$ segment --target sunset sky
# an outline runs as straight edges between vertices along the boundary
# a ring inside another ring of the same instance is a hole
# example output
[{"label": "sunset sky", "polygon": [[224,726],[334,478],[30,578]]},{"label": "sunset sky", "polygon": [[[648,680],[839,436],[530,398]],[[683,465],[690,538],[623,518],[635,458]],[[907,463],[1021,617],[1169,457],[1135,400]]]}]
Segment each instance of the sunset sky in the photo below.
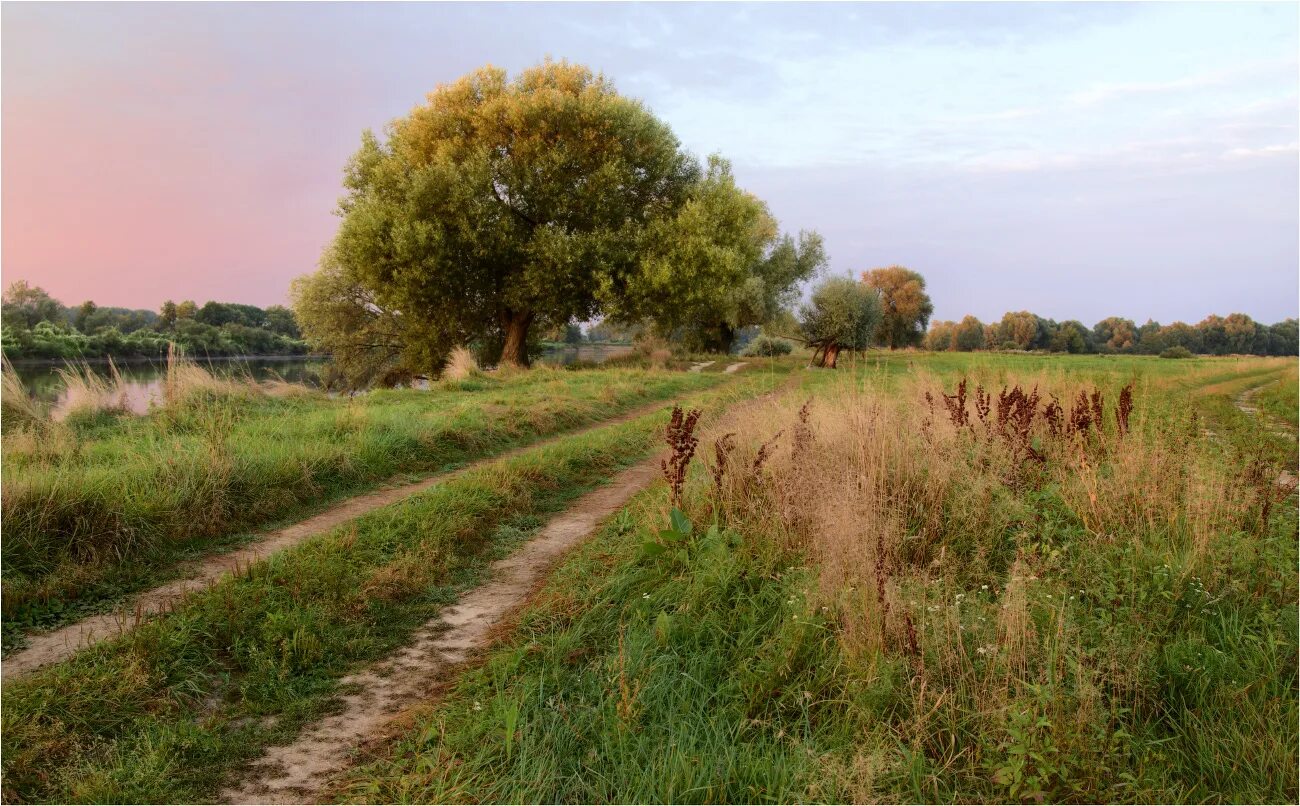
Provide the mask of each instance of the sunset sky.
[{"label": "sunset sky", "polygon": [[63,301],[156,308],[166,298],[283,304],[291,278],[312,270],[335,228],[341,169],[366,127],[380,130],[438,85],[488,62],[516,71],[551,54],[602,69],[624,93],[644,99],[700,157],[716,151],[733,160],[740,183],[765,199],[786,230],[815,229],[823,233],[836,274],[898,262],[925,274],[940,320],[972,313],[988,321],[1011,309],[1091,324],[1108,315],[1190,321],[1239,310],[1267,323],[1296,315],[1300,258],[1300,174],[1297,5],[849,4],[809,5],[599,4],[8,4],[2,6],[3,280],[38,283]]}]

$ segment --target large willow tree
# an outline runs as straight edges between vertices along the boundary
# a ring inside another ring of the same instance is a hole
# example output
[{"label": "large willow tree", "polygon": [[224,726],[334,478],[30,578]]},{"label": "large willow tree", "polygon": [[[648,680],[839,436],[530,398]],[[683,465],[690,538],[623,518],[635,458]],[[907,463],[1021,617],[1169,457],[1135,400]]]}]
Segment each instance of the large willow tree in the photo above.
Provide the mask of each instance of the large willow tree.
[{"label": "large willow tree", "polygon": [[[347,168],[340,228],[319,275],[300,283],[298,312],[308,337],[346,351],[350,334],[327,331],[331,322],[350,321],[343,309],[356,304],[350,320],[382,326],[405,358],[433,371],[454,344],[499,341],[502,363],[525,365],[530,329],[590,318],[621,298],[639,267],[649,233],[677,214],[702,174],[698,162],[684,151],[670,129],[639,102],[619,95],[609,81],[582,66],[549,60],[510,79],[504,70],[487,66],[432,92],[424,105],[390,124],[382,142],[368,131]],[[370,326],[356,336],[371,345],[381,343]]]}]

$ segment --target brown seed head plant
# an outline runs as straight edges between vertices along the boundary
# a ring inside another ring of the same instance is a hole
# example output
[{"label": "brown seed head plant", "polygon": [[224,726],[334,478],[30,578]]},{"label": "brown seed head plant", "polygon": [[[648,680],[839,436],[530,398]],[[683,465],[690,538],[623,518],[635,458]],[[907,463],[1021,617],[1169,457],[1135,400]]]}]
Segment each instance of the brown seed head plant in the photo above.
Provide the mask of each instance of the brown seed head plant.
[{"label": "brown seed head plant", "polygon": [[672,504],[676,507],[681,507],[682,493],[689,465],[700,439],[694,434],[701,412],[697,409],[693,409],[689,412],[684,412],[680,406],[674,406],[669,423],[666,428],[666,441],[671,451],[670,456],[661,461],[664,476],[670,486]]},{"label": "brown seed head plant", "polygon": [[715,497],[720,501],[723,493],[723,485],[727,469],[729,457],[735,447],[735,432],[729,432],[714,441],[715,464],[711,470],[714,484]]},{"label": "brown seed head plant", "polygon": [[1121,437],[1125,435],[1129,432],[1129,425],[1130,417],[1134,407],[1133,400],[1133,384],[1130,383],[1121,390],[1116,411],[1116,417],[1118,432]]}]

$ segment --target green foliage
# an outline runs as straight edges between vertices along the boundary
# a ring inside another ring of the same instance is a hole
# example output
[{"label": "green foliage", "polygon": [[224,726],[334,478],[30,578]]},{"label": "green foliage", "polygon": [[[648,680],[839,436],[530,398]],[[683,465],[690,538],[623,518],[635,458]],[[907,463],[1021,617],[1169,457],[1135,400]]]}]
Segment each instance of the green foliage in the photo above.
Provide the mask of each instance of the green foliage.
[{"label": "green foliage", "polygon": [[761,334],[748,343],[742,353],[744,356],[761,357],[781,356],[790,354],[794,348],[794,343],[786,339]]},{"label": "green foliage", "polygon": [[986,342],[986,327],[974,316],[967,315],[953,329],[951,349],[962,352],[984,349]]},{"label": "green foliage", "polygon": [[840,350],[864,350],[871,345],[883,316],[879,292],[850,278],[828,278],[813,291],[810,303],[800,308],[800,328],[806,343],[816,351],[815,361],[822,366],[835,367]]},{"label": "green foliage", "polygon": [[[637,269],[647,234],[675,215],[700,175],[699,164],[683,150],[669,128],[638,102],[619,95],[610,81],[582,66],[549,60],[508,80],[505,70],[486,66],[432,92],[426,104],[390,124],[383,143],[369,132],[347,167],[339,232],[327,259],[327,272],[337,266],[345,283],[358,285],[382,310],[401,310],[404,321],[397,333],[408,346],[399,361],[409,371],[429,373],[453,346],[502,336],[504,362],[526,364],[525,346],[532,326],[588,320],[621,295]],[[318,326],[315,339],[326,338]]]},{"label": "green foliage", "polygon": [[64,323],[67,319],[66,308],[41,288],[32,286],[21,280],[8,285],[3,296],[2,318],[6,326],[23,326],[30,328],[42,322],[53,322]]},{"label": "green foliage", "polygon": [[[308,353],[307,344],[301,341],[291,313],[280,305],[264,311],[256,306],[209,302],[199,312],[191,301],[180,306],[170,301],[163,304],[160,315],[151,311],[99,306],[89,300],[70,312],[40,289],[16,283],[7,291],[3,327],[0,337],[4,355],[9,360],[104,358],[162,358],[173,342],[189,355],[217,357],[244,355],[300,355]],[[183,305],[187,316],[180,316]]]},{"label": "green foliage", "polygon": [[1179,359],[1192,358],[1193,354],[1186,348],[1182,346],[1175,346],[1164,349],[1158,357],[1168,359]]},{"label": "green foliage", "polygon": [[819,234],[802,231],[797,238],[779,235],[777,223],[763,202],[736,186],[729,162],[715,155],[710,157],[706,176],[692,188],[689,198],[674,218],[658,221],[647,241],[647,250],[615,314],[626,321],[651,320],[659,336],[670,337],[692,351],[730,352],[738,330],[767,323],[795,301],[797,285],[818,273],[827,263]]},{"label": "green foliage", "polygon": [[958,326],[951,322],[935,322],[926,336],[925,345],[930,350],[975,350],[987,348],[1026,350],[1043,350],[1076,354],[1097,352],[1157,355],[1171,347],[1182,347],[1192,353],[1284,356],[1300,354],[1300,330],[1296,319],[1288,319],[1270,326],[1257,323],[1244,314],[1236,313],[1227,317],[1211,316],[1194,326],[1178,321],[1164,327],[1151,319],[1138,328],[1131,320],[1115,317],[1104,319],[1091,329],[1072,319],[1061,323],[1022,311],[1008,313],[998,322],[987,326],[983,338],[977,341],[973,333],[975,319],[971,316],[970,332],[960,347],[954,346]]}]

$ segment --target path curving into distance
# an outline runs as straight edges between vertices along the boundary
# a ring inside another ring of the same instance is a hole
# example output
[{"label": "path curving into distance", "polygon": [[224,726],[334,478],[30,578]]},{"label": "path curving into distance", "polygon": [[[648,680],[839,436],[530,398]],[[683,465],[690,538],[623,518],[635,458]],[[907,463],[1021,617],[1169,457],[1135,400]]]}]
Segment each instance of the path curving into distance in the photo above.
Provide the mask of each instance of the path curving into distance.
[{"label": "path curving into distance", "polygon": [[567,438],[635,419],[671,405],[669,401],[661,400],[577,430],[562,432],[495,455],[484,457],[456,470],[436,474],[414,482],[399,484],[349,498],[310,518],[268,533],[262,539],[233,551],[214,556],[189,566],[184,577],[138,594],[127,605],[112,612],[89,617],[55,630],[29,635],[26,646],[0,661],[0,678],[7,681],[68,658],[82,649],[119,636],[135,628],[148,617],[168,610],[190,593],[207,588],[229,574],[233,574],[274,553],[289,548],[368,513],[428,489],[478,466],[497,461]]}]

